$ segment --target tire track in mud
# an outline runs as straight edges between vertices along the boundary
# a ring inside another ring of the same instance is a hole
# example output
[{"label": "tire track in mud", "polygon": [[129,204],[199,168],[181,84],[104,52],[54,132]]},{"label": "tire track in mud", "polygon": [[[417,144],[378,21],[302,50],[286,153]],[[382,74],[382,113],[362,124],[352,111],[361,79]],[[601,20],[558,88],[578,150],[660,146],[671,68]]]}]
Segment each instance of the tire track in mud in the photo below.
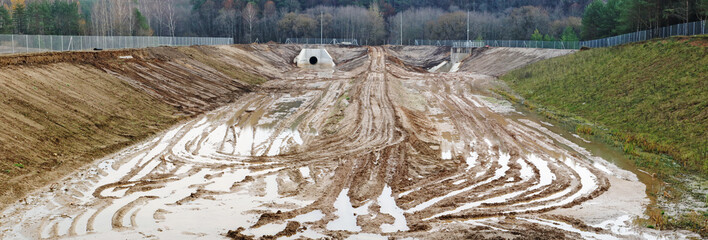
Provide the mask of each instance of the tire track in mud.
[{"label": "tire track in mud", "polygon": [[[237,233],[258,237],[278,234],[295,220],[300,226],[291,237],[319,238],[328,236],[338,238],[360,234],[424,237],[430,232],[442,234],[447,225],[461,224],[493,232],[552,232],[567,237],[585,236],[575,231],[548,227],[544,214],[554,209],[576,205],[600,195],[610,187],[605,162],[577,146],[568,148],[568,141],[530,120],[509,118],[513,111],[483,95],[467,73],[425,74],[408,71],[406,67],[387,59],[388,54],[383,48],[369,48],[367,63],[349,71],[334,70],[331,78],[320,78],[317,74],[303,70],[295,70],[263,85],[262,90],[246,94],[241,100],[184,123],[151,140],[126,149],[74,174],[46,191],[40,192],[5,211],[6,218],[0,223],[1,237],[34,238],[74,237],[93,238],[104,236],[175,238],[190,236],[211,238],[242,227]],[[592,230],[592,234],[619,236],[606,230]]]}]

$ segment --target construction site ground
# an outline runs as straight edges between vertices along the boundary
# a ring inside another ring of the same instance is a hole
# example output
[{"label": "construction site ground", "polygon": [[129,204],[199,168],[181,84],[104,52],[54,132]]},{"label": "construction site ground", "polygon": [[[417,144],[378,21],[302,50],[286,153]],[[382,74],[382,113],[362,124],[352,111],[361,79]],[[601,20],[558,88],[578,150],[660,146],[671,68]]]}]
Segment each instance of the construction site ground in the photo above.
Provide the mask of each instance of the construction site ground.
[{"label": "construction site ground", "polygon": [[696,235],[689,232],[660,231],[638,227],[632,221],[643,216],[647,204],[646,181],[640,181],[634,169],[623,169],[606,157],[613,151],[540,119],[489,91],[502,84],[495,78],[508,71],[544,59],[574,53],[570,50],[493,48],[476,49],[471,56],[442,72],[427,72],[450,58],[450,48],[428,46],[326,47],[336,62],[335,70],[298,69],[293,62],[302,45],[237,45],[207,47],[203,46],[96,52],[52,53],[0,57],[0,109],[7,114],[0,119],[2,206],[0,217],[0,239],[213,239],[218,238],[261,239],[483,239],[487,238],[602,239],[687,238]]}]

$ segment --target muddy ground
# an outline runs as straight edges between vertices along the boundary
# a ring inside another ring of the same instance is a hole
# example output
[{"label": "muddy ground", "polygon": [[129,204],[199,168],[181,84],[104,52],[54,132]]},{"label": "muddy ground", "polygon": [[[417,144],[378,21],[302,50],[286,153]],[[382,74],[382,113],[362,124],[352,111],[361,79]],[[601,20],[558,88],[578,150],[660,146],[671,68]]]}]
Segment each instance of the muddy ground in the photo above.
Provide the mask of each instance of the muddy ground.
[{"label": "muddy ground", "polygon": [[256,45],[252,46],[157,48],[95,52],[55,52],[0,57],[0,113],[0,163],[0,210],[33,190],[54,181],[107,154],[119,150],[166,129],[184,119],[222,106],[253,90],[257,83],[264,82],[269,76],[268,72],[279,72],[290,68],[289,63],[299,50],[299,46],[281,46]]},{"label": "muddy ground", "polygon": [[[493,97],[488,90],[498,75],[527,63],[573,52],[569,51],[500,49],[486,49],[465,60],[456,73],[429,73],[425,70],[449,58],[448,50],[432,47],[329,48],[338,68],[328,71],[296,69],[291,63],[297,52],[297,47],[257,45],[232,47],[172,49],[149,53],[150,61],[140,60],[122,64],[96,66],[163,102],[177,107],[188,115],[218,107],[180,123],[154,137],[100,159],[6,208],[0,219],[0,238],[16,239],[57,238],[94,239],[99,238],[196,239],[233,238],[296,239],[301,238],[368,239],[411,238],[425,239],[494,238],[602,239],[683,238],[688,233],[647,231],[634,226],[631,220],[643,215],[643,206],[648,203],[643,186],[635,175],[592,154],[582,146],[582,139],[550,130],[552,125],[519,112],[510,103]],[[230,104],[219,91],[240,95]],[[219,80],[238,77],[245,80],[224,83]],[[170,79],[187,74],[198,78]],[[189,86],[191,94],[176,94]],[[169,70],[176,65],[190,71]]]}]

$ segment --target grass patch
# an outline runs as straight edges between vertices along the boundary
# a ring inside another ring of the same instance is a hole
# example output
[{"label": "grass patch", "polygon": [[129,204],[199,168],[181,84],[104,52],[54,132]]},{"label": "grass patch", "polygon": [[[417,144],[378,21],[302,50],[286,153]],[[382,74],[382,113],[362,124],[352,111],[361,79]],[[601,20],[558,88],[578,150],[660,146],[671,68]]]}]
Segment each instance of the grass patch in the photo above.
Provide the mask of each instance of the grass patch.
[{"label": "grass patch", "polygon": [[576,128],[576,132],[582,134],[589,135],[593,135],[593,132],[592,127],[585,125],[578,125]]},{"label": "grass patch", "polygon": [[[708,48],[704,47],[708,42],[708,36],[680,37],[629,44],[610,48],[594,49],[538,62],[511,72],[501,78],[517,95],[499,90],[495,92],[546,117],[560,122],[581,134],[590,135],[620,149],[641,168],[655,174],[659,178],[699,200],[708,203],[708,197],[681,182],[687,174],[695,176],[703,182],[708,176],[708,85]],[[658,206],[652,206],[647,211],[649,218],[645,226],[659,229],[686,228],[707,237],[708,214],[699,211],[683,212],[669,216]]]},{"label": "grass patch", "polygon": [[[596,123],[611,129],[609,133],[612,140],[622,143],[630,143],[645,152],[668,156],[679,163],[687,170],[704,175],[708,175],[708,99],[708,49],[695,42],[704,43],[708,42],[708,36],[688,38],[677,38],[637,43],[611,48],[595,49],[536,63],[509,73],[501,78],[526,100],[576,115],[592,123]],[[584,127],[578,126],[578,132],[589,131]],[[513,102],[515,97],[509,97]]]}]

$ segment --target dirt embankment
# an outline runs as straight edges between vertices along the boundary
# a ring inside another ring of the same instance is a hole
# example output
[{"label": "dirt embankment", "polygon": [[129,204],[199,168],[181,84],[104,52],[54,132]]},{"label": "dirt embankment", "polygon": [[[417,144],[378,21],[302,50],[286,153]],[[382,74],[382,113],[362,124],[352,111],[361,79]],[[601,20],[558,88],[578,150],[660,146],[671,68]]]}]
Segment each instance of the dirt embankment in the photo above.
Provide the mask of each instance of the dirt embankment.
[{"label": "dirt embankment", "polygon": [[0,209],[36,188],[55,180],[94,159],[127,146],[169,127],[184,117],[202,113],[232,101],[261,83],[292,67],[288,62],[299,50],[297,46],[248,46],[186,47],[177,48],[164,47],[136,50],[126,50],[91,52],[46,53],[6,56],[0,57],[0,129],[0,190]]},{"label": "dirt embankment", "polygon": [[542,60],[569,54],[575,52],[575,50],[543,49],[533,48],[505,48],[480,48],[484,51],[474,51],[471,57],[462,62],[459,71],[466,72],[471,72],[498,77],[510,71],[527,65]]},{"label": "dirt embankment", "polygon": [[406,64],[412,66],[428,69],[437,65],[444,61],[449,61],[450,55],[450,47],[442,46],[386,46],[387,53],[397,58]]},{"label": "dirt embankment", "polygon": [[350,71],[362,66],[368,59],[368,48],[364,47],[339,47],[329,46],[325,48],[331,55],[337,65],[337,69],[344,71]]},{"label": "dirt embankment", "polygon": [[[569,54],[575,52],[575,50],[543,49],[529,48],[485,48],[473,48],[469,56],[462,60],[457,71],[462,72],[467,72],[497,77],[502,75],[510,71],[541,60],[547,59]],[[444,46],[387,46],[386,52],[395,59],[388,59],[397,62],[399,61],[409,67],[428,70],[440,64],[445,61],[450,61],[451,48]]]}]

